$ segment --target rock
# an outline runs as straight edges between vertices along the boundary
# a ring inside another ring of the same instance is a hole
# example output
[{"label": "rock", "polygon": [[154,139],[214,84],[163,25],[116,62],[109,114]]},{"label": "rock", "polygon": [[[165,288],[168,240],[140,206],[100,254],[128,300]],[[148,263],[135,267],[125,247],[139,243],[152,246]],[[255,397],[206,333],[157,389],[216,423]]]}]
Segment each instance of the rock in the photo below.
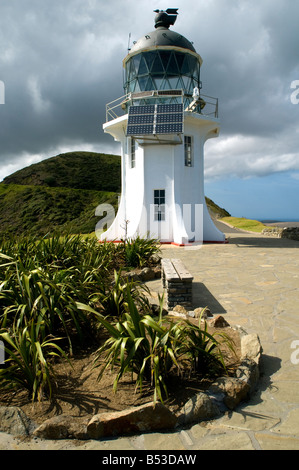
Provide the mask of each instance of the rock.
[{"label": "rock", "polygon": [[209,321],[209,325],[216,328],[223,328],[228,327],[230,326],[228,322],[222,317],[224,316],[219,315]]},{"label": "rock", "polygon": [[241,379],[241,380],[247,382],[250,387],[250,393],[253,393],[257,386],[257,385],[260,375],[259,365],[254,361],[250,359],[243,359],[235,372],[235,377]]},{"label": "rock", "polygon": [[221,377],[214,382],[209,388],[208,392],[213,395],[216,394],[223,394],[223,402],[231,411],[241,402],[247,399],[250,391],[250,387],[248,383],[240,379],[232,377]]},{"label": "rock", "polygon": [[176,305],[173,309],[173,311],[178,313],[182,313],[186,315],[187,315],[187,311],[185,307],[181,305],[177,304],[179,305]]},{"label": "rock", "polygon": [[[122,273],[122,278],[129,281],[140,282],[141,280],[141,279],[138,274],[134,271],[128,271],[130,272],[126,272]],[[114,284],[114,280],[113,283],[111,284]]]},{"label": "rock", "polygon": [[88,420],[86,422],[86,418],[82,419],[66,415],[61,415],[53,417],[47,420],[37,428],[34,430],[33,435],[40,438],[47,439],[52,439],[56,440],[61,439],[78,439],[82,440],[84,439],[89,439],[86,431]]},{"label": "rock", "polygon": [[210,310],[207,307],[203,308],[199,307],[194,310],[195,316],[195,318],[200,318],[201,314],[202,315],[202,319],[206,319],[213,316]]},{"label": "rock", "polygon": [[160,254],[154,253],[156,254],[151,255],[149,259],[149,263],[150,262],[154,264],[158,264],[161,263],[162,256],[158,255]]},{"label": "rock", "polygon": [[4,406],[0,406],[0,432],[5,432],[17,436],[24,436],[29,435],[34,428],[34,424],[27,416],[22,409],[14,406],[8,407]]},{"label": "rock", "polygon": [[220,411],[219,408],[213,400],[206,393],[200,392],[195,395],[195,396],[188,400],[182,409],[180,414],[178,418],[178,425],[184,425],[202,421],[212,419],[220,415]]},{"label": "rock", "polygon": [[192,318],[195,318],[195,312],[193,311],[188,311],[187,315]]},{"label": "rock", "polygon": [[142,281],[145,282],[155,279],[156,275],[155,271],[147,266],[140,271],[139,276]]},{"label": "rock", "polygon": [[109,413],[111,412],[97,414],[91,419],[87,426],[87,432],[90,439],[99,439],[103,437],[108,437],[133,433],[172,429],[176,423],[176,416],[167,408],[162,404],[157,402],[155,406],[152,402],[141,406],[122,411]]},{"label": "rock", "polygon": [[168,313],[169,316],[177,317],[183,319],[187,319],[187,314],[182,313],[174,311],[175,310],[172,310],[168,311]]},{"label": "rock", "polygon": [[241,337],[241,359],[250,359],[259,364],[262,352],[262,349],[259,337],[256,333],[252,333],[245,336]]},{"label": "rock", "polygon": [[162,274],[161,273],[161,267],[156,267],[152,269],[154,270],[153,271],[155,275],[155,279],[160,279]]}]

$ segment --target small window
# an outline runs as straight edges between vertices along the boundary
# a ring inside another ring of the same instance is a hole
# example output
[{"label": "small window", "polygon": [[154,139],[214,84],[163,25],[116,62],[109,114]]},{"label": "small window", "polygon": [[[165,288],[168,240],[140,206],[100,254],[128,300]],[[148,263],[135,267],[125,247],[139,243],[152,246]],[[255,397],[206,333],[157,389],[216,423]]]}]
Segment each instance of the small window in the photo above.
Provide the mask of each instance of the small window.
[{"label": "small window", "polygon": [[163,189],[156,189],[158,190],[154,190],[154,220],[157,221],[164,221],[165,219],[165,190]]},{"label": "small window", "polygon": [[134,138],[131,138],[130,141],[130,168],[135,168],[136,162],[136,142]]},{"label": "small window", "polygon": [[190,136],[184,136],[184,152],[185,166],[190,167],[194,166],[193,165],[193,152],[192,137]]}]

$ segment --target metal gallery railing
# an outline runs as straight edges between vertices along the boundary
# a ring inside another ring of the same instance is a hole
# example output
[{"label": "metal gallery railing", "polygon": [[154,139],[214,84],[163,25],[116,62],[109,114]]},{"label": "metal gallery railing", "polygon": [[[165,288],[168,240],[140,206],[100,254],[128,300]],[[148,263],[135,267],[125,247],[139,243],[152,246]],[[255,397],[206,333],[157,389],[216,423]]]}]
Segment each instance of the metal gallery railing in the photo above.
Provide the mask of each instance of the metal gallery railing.
[{"label": "metal gallery railing", "polygon": [[193,99],[192,95],[184,93],[184,90],[154,90],[150,91],[131,93],[122,96],[110,102],[106,106],[106,123],[127,114],[129,105],[139,105],[159,103],[163,104],[166,103],[183,102],[185,111],[194,112],[208,117],[218,118],[218,98],[216,98],[200,94],[197,99]]}]

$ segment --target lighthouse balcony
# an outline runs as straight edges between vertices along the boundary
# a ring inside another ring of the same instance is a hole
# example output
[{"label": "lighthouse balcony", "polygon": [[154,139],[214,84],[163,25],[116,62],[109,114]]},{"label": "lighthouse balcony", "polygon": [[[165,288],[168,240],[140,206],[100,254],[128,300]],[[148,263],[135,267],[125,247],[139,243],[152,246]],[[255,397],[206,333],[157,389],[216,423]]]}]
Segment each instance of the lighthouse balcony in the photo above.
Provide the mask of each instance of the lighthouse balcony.
[{"label": "lighthouse balcony", "polygon": [[128,113],[129,106],[140,106],[154,104],[178,104],[182,103],[185,112],[196,113],[207,117],[218,118],[218,98],[211,97],[203,94],[193,95],[185,93],[184,90],[153,90],[149,91],[146,91],[131,93],[122,96],[106,104],[106,122],[116,119]]}]

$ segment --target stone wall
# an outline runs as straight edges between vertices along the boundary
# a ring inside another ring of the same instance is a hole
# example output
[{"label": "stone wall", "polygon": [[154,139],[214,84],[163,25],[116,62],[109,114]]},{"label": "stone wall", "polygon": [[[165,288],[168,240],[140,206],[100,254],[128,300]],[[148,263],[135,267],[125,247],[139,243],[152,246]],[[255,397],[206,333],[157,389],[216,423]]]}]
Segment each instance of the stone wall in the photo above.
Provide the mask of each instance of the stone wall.
[{"label": "stone wall", "polygon": [[299,241],[299,227],[287,227],[283,228],[277,227],[268,227],[262,231],[262,234],[279,238],[285,238]]},{"label": "stone wall", "polygon": [[166,297],[167,304],[167,308],[171,310],[177,305],[181,305],[185,307],[192,307],[192,281],[174,281],[170,280],[165,282],[165,286],[167,294],[167,299]]}]

